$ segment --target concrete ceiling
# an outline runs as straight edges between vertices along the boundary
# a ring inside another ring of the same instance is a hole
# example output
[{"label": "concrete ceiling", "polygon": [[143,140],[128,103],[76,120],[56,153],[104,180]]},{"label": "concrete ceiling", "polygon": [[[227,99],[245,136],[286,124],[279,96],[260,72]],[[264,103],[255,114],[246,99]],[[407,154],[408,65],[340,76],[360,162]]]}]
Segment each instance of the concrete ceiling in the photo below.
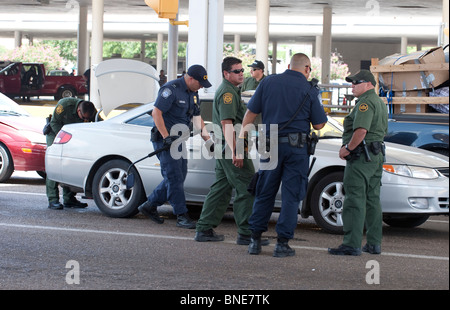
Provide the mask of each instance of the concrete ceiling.
[{"label": "concrete ceiling", "polygon": [[[320,35],[322,28],[322,15],[324,6],[331,6],[333,11],[333,41],[400,42],[400,36],[407,36],[410,43],[436,43],[440,25],[442,20],[442,0],[304,0],[271,0],[270,38],[279,42],[304,42],[313,41],[316,35]],[[90,13],[91,0],[0,0],[0,37],[14,37],[14,30],[20,30],[25,35],[36,39],[45,38],[59,39],[75,38],[77,33],[78,9],[79,5],[87,5]],[[104,40],[154,40],[157,32],[167,33],[167,20],[158,19],[154,11],[145,4],[143,0],[104,0],[104,32]],[[225,0],[225,19],[224,32],[226,41],[233,41],[234,34],[241,34],[241,42],[255,42],[256,0],[247,1],[237,0]],[[188,19],[189,0],[180,0],[179,20]],[[187,40],[187,28],[184,26],[180,26],[180,40]]]}]

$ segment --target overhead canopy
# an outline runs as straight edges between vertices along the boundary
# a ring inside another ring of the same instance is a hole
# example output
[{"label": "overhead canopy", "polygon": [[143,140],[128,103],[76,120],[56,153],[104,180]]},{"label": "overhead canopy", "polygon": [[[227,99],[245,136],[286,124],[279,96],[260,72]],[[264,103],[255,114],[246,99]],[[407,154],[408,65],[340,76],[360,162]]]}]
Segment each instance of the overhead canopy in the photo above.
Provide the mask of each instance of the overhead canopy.
[{"label": "overhead canopy", "polygon": [[144,62],[126,59],[114,59],[101,62],[93,69],[98,80],[98,90],[100,102],[100,107],[106,116],[116,108],[125,104],[144,104],[152,102],[156,99],[159,88],[159,76],[154,68],[150,65]]}]

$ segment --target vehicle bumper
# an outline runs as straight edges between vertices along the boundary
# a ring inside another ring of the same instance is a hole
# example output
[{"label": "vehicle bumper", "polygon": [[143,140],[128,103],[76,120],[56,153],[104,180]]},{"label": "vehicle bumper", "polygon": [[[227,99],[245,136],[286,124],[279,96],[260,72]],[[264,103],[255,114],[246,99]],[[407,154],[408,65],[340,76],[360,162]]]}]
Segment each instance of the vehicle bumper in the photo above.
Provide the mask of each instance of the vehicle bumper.
[{"label": "vehicle bumper", "polygon": [[426,183],[428,185],[419,184],[396,184],[382,185],[381,190],[381,201],[383,213],[423,214],[428,214],[432,215],[445,214],[449,214],[449,179],[445,177],[441,177]]},{"label": "vehicle bumper", "polygon": [[45,171],[45,159],[46,145],[41,144],[25,143],[18,143],[11,145],[9,145],[14,164],[14,169],[20,171]]}]

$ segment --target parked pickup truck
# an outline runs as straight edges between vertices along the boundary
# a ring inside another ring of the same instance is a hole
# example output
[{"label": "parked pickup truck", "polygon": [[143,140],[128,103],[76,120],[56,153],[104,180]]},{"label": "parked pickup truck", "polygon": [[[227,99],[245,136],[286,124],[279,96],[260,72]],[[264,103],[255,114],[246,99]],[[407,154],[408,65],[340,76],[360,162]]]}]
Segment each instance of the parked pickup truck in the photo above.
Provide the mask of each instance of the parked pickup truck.
[{"label": "parked pickup truck", "polygon": [[0,70],[0,92],[12,98],[16,97],[47,96],[54,96],[56,101],[64,97],[70,97],[87,94],[86,79],[82,76],[59,76],[47,75],[43,64],[39,63],[32,63],[12,62],[8,65]]}]

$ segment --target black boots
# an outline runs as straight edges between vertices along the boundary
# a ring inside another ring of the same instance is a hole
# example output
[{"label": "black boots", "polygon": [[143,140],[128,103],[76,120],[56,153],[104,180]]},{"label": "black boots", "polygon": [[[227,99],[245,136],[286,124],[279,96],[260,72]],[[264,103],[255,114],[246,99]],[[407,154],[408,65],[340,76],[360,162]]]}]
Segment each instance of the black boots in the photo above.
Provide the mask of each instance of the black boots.
[{"label": "black boots", "polygon": [[[288,239],[279,237],[277,240],[273,254],[274,257],[283,257],[294,256],[296,251],[292,249],[288,244]],[[262,241],[261,240],[261,234],[252,234],[250,241],[250,243],[248,249],[248,253],[251,255],[259,255],[261,252]]]}]

